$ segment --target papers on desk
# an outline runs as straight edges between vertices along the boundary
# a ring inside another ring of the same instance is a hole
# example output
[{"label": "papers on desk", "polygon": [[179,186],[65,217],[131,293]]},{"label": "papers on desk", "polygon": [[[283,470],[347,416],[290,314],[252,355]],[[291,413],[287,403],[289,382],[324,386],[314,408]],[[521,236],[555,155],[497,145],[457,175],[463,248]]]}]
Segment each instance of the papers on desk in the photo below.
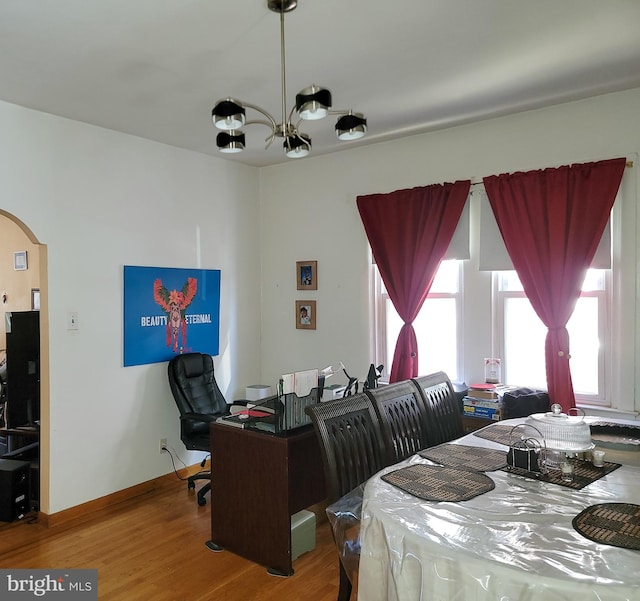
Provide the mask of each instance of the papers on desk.
[{"label": "papers on desk", "polygon": [[282,394],[289,394],[294,393],[299,397],[303,397],[309,395],[312,389],[318,386],[318,369],[311,369],[282,375]]},{"label": "papers on desk", "polygon": [[305,410],[307,406],[319,402],[319,392],[318,388],[319,378],[319,373],[317,369],[310,369],[282,375],[280,381],[279,398],[282,404],[282,419],[279,425],[282,430],[290,430],[310,423],[310,419]]},{"label": "papers on desk", "polygon": [[218,417],[215,422],[236,427],[243,428],[248,424],[248,420],[250,417],[257,418],[263,418],[272,416],[273,412],[250,408],[241,410],[229,415]]}]

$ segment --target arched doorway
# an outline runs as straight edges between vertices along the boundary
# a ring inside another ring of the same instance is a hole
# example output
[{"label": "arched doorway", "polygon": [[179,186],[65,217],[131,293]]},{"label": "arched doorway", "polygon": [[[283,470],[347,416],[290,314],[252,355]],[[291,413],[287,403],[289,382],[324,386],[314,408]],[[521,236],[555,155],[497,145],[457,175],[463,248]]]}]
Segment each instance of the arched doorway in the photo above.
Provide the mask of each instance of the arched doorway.
[{"label": "arched doorway", "polygon": [[[0,349],[4,349],[6,336],[4,313],[12,311],[28,311],[38,307],[40,312],[40,412],[39,507],[41,512],[49,514],[50,442],[49,347],[48,297],[47,272],[47,246],[41,243],[27,225],[10,213],[0,209],[0,307],[1,314],[0,335]],[[18,265],[14,265],[14,252],[26,251],[26,269],[15,270]],[[39,303],[34,308],[34,302]]]}]

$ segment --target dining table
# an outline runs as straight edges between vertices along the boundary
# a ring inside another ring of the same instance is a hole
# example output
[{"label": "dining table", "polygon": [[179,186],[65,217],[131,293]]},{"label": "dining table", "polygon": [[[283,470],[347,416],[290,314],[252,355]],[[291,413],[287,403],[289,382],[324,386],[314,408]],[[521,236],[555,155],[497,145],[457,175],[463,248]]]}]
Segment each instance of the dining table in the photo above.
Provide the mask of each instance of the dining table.
[{"label": "dining table", "polygon": [[364,486],[360,530],[360,556],[358,574],[358,601],[640,601],[640,466],[615,463],[606,455],[602,468],[593,465],[589,451],[570,458],[574,469],[563,478],[559,470],[511,469],[507,455],[523,437],[513,437],[514,427],[524,422],[523,418],[498,422],[451,442],[424,451],[377,473]]}]

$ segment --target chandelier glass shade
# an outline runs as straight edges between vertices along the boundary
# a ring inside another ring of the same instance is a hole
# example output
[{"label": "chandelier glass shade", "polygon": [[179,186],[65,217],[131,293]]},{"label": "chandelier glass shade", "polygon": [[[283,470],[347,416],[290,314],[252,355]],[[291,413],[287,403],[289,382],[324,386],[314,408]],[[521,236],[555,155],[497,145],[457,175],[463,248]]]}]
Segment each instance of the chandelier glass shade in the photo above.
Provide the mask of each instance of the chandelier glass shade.
[{"label": "chandelier glass shade", "polygon": [[308,155],[311,150],[311,139],[307,134],[298,133],[295,135],[290,135],[286,136],[283,145],[287,157],[292,158],[301,158]]},{"label": "chandelier glass shade", "polygon": [[241,127],[245,124],[245,120],[246,110],[239,104],[230,98],[222,101],[218,102],[212,114],[212,118],[215,126],[220,129],[228,131],[237,129]]},{"label": "chandelier glass shade", "polygon": [[[329,115],[339,115],[335,128],[338,139],[347,141],[361,138],[367,132],[367,122],[363,115],[349,110],[337,110],[332,108],[332,95],[328,89],[313,84],[300,91],[295,98],[295,104],[287,116],[286,109],[286,80],[285,57],[284,14],[297,8],[297,0],[268,0],[268,8],[272,11],[280,14],[281,56],[282,116],[279,124],[270,113],[258,106],[229,97],[219,100],[212,109],[212,122],[221,131],[215,139],[219,150],[224,153],[240,153],[245,147],[245,134],[239,129],[246,125],[259,124],[266,126],[271,130],[266,140],[267,149],[277,136],[283,138],[283,147],[287,157],[300,158],[308,155],[311,150],[311,137],[299,130],[300,121],[312,121],[322,119]],[[259,113],[258,118],[247,120],[247,109]],[[293,120],[295,113],[299,119],[294,124]]]},{"label": "chandelier glass shade", "polygon": [[244,133],[232,130],[228,132],[224,131],[219,133],[216,139],[217,145],[221,152],[226,153],[238,153],[245,149],[245,137]]}]

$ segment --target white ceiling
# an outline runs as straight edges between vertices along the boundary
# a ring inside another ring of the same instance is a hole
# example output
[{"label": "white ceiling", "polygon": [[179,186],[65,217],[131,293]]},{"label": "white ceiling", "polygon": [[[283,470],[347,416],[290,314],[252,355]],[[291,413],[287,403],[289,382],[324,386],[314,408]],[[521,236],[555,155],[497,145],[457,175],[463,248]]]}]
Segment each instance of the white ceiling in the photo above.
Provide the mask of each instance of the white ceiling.
[{"label": "white ceiling", "polygon": [[[302,128],[313,138],[313,154],[318,154],[573,100],[640,86],[640,0],[299,0],[297,9],[286,16],[287,110],[292,106],[297,91],[314,82],[332,90],[334,108],[361,111],[368,118],[368,136],[356,142],[337,142],[334,131],[335,118],[309,123]],[[261,106],[281,121],[280,44],[279,15],[268,10],[264,0],[0,0],[0,99],[34,109],[200,152],[256,165],[266,165],[286,161],[279,139],[265,152],[264,142],[269,130],[256,124],[245,128],[247,151],[236,155],[219,155],[210,116],[215,100],[229,96]]]}]

